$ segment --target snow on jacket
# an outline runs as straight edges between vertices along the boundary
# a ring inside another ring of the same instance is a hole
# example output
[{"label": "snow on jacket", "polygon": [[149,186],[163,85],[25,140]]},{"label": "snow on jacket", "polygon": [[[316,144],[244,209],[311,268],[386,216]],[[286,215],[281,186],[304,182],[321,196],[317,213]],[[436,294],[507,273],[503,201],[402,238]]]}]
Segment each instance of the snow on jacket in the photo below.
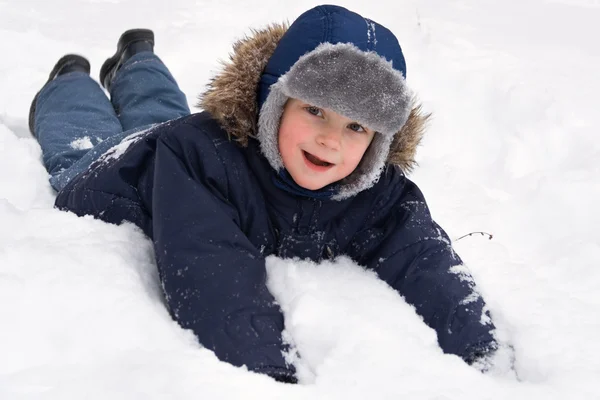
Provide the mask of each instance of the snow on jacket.
[{"label": "snow on jacket", "polygon": [[372,270],[405,298],[437,333],[441,349],[470,361],[495,346],[492,324],[472,279],[453,249],[447,235],[432,219],[422,193],[403,173],[412,165],[425,120],[417,105],[391,147],[387,166],[374,186],[340,202],[300,188],[286,176],[276,173],[262,154],[256,138],[257,106],[256,93],[261,74],[287,28],[281,25],[274,25],[236,43],[231,61],[212,82],[201,103],[206,111],[156,126],[127,139],[124,151],[117,156],[115,148],[105,154],[57,194],[56,207],[82,215],[90,215],[111,223],[133,222],[153,239],[160,278],[170,312],[182,327],[191,329],[203,344],[222,360],[285,380],[293,380],[294,369],[284,361],[281,333],[284,327],[282,314],[266,287],[265,257],[271,255],[287,258],[297,257],[317,262],[343,255]]}]

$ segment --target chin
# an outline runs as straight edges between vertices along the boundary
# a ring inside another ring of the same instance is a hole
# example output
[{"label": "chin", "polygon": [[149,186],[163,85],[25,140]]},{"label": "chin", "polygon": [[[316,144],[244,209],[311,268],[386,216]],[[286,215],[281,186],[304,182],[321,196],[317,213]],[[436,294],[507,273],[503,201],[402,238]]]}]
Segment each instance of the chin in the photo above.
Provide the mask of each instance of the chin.
[{"label": "chin", "polygon": [[328,185],[326,184],[316,184],[313,182],[303,182],[301,183],[297,182],[299,186],[303,187],[304,189],[311,190],[318,190],[323,188]]},{"label": "chin", "polygon": [[303,188],[309,190],[318,190],[324,188],[329,183],[317,183],[310,179],[311,178],[301,179],[297,179],[296,177],[292,176],[292,177],[297,184]]}]

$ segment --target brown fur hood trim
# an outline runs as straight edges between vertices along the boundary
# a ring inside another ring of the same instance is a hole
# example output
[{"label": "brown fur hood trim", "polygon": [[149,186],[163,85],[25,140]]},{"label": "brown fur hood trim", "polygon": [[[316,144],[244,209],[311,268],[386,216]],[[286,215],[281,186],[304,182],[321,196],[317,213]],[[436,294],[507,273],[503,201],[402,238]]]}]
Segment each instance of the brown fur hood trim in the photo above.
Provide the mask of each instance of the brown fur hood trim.
[{"label": "brown fur hood trim", "polygon": [[[200,95],[198,106],[211,114],[228,134],[231,139],[232,135],[243,147],[247,146],[250,137],[256,137],[258,116],[257,89],[262,73],[281,38],[287,30],[287,24],[273,24],[261,30],[253,30],[250,35],[245,37],[234,44],[230,60],[222,63],[222,70],[211,80],[206,91]],[[429,115],[422,114],[421,106],[413,99],[413,106],[408,119],[404,126],[394,137],[387,160],[388,164],[398,165],[406,173],[410,172],[416,164],[415,159],[416,149],[422,139]]]}]

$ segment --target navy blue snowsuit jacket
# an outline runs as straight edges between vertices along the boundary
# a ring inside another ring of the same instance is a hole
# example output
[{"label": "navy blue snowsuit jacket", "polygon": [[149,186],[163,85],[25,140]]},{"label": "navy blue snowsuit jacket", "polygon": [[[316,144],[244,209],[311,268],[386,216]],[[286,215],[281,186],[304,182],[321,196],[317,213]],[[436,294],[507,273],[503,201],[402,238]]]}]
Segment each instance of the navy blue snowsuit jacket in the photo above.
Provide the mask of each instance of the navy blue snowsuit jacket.
[{"label": "navy blue snowsuit jacket", "polygon": [[281,334],[284,324],[282,314],[266,287],[265,256],[272,255],[320,261],[346,255],[377,274],[404,297],[436,332],[442,349],[470,360],[474,354],[494,342],[491,323],[482,323],[485,302],[473,292],[474,285],[468,274],[460,271],[461,262],[442,229],[432,220],[423,196],[415,184],[406,178],[398,168],[388,167],[374,187],[342,201],[305,197],[285,189],[285,184],[262,156],[257,142],[253,138],[245,149],[233,142],[208,113],[200,113],[162,124],[138,136],[119,158],[103,157],[69,183],[57,196],[56,207],[82,215],[90,215],[116,225],[126,220],[136,224],[153,240],[159,272],[169,310],[182,327],[191,329],[205,347],[212,350],[222,360],[279,378],[289,379],[295,371],[284,362]]}]

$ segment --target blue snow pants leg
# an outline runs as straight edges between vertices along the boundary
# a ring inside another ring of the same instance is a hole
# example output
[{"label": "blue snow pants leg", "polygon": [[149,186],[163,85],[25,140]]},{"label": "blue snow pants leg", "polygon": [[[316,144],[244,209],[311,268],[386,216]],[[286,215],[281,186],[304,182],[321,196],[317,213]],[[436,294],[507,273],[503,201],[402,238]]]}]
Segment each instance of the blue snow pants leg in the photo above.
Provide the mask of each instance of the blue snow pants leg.
[{"label": "blue snow pants leg", "polygon": [[190,114],[185,95],[180,90],[175,80],[160,59],[151,52],[143,52],[135,55],[125,62],[116,74],[111,87],[111,100],[107,97],[101,87],[87,74],[78,72],[62,75],[47,84],[40,93],[37,100],[34,121],[34,131],[42,149],[44,164],[50,175],[50,182],[54,189],[59,191],[74,177],[88,168],[90,164],[105,152],[131,134],[157,124]]},{"label": "blue snow pants leg", "polygon": [[142,52],[131,57],[119,70],[112,83],[110,93],[112,103],[124,131],[135,129],[145,126],[164,122],[191,114],[185,96],[180,90],[175,80],[167,68],[158,57],[151,52]]}]

